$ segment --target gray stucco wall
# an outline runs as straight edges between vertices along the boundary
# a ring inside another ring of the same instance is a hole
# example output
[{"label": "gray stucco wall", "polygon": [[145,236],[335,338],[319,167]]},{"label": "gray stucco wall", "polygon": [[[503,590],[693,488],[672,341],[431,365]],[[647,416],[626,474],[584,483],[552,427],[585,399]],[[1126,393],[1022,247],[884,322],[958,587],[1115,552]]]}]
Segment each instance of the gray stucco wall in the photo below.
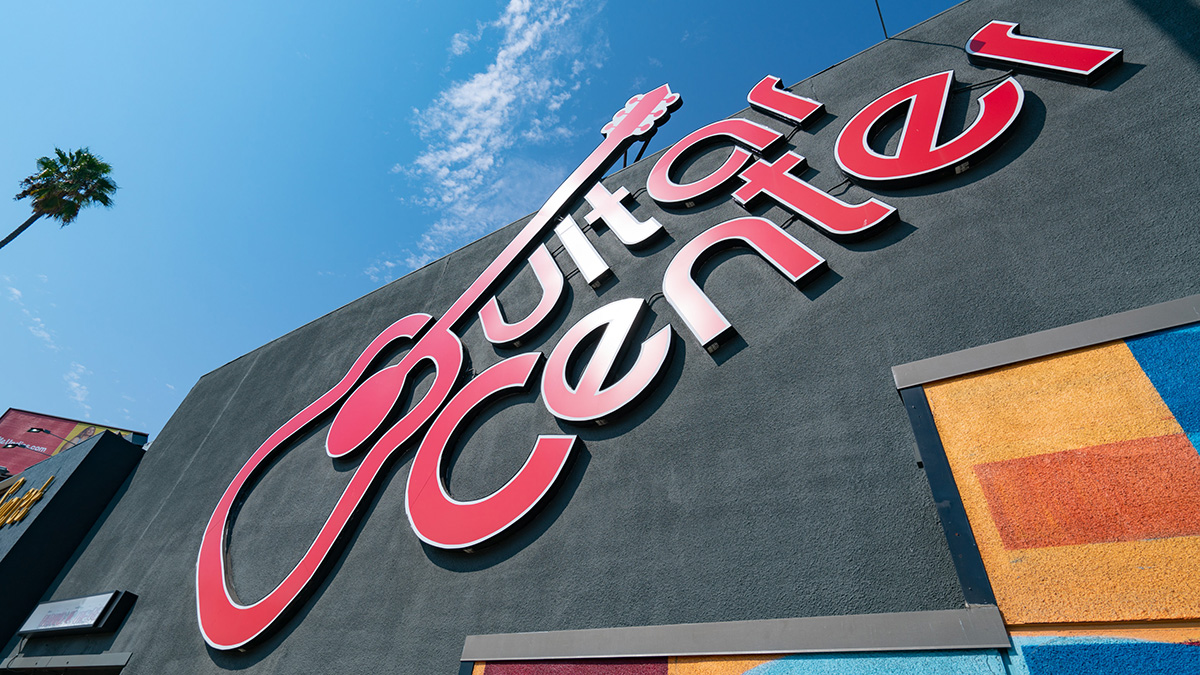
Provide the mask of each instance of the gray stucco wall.
[{"label": "gray stucco wall", "polygon": [[[1004,2],[973,0],[794,87],[826,104],[829,115],[791,140],[814,168],[805,177],[824,190],[843,181],[831,153],[838,132],[855,112],[883,93],[921,76],[953,68],[962,83],[983,82],[1001,73],[971,67],[961,45],[989,19],[1019,21],[1027,34],[1126,48],[1125,66],[1091,88],[1020,75],[1028,97],[1015,134],[1001,149],[961,176],[898,191],[837,190],[849,202],[878,196],[899,209],[903,222],[876,238],[845,246],[796,221],[787,230],[827,259],[832,270],[799,291],[751,253],[726,253],[704,269],[704,289],[735,325],[742,339],[710,357],[656,293],[674,252],[711,225],[747,213],[726,197],[693,209],[663,210],[640,192],[655,156],[604,180],[637,193],[637,217],[656,216],[671,239],[631,254],[609,231],[587,233],[617,276],[597,292],[570,273],[568,305],[529,348],[548,352],[579,318],[613,299],[654,296],[643,337],[671,322],[678,347],[662,385],[627,418],[599,429],[561,426],[532,395],[507,401],[469,429],[451,471],[450,489],[458,499],[478,498],[501,486],[523,462],[537,433],[578,432],[587,447],[544,512],[499,545],[472,554],[425,548],[408,528],[403,491],[413,449],[393,463],[344,551],[296,616],[246,653],[207,649],[196,626],[193,574],[201,533],[219,496],[254,449],[277,427],[339,380],[360,352],[386,325],[411,312],[442,313],[524,223],[520,221],[202,377],[156,440],[128,490],[52,593],[56,599],[122,587],[141,598],[109,649],[134,653],[128,672],[453,672],[468,634],[954,608],[964,603],[924,476],[914,461],[912,434],[888,370],[894,365],[1200,292],[1196,111],[1200,102],[1196,8],[1184,2]],[[323,453],[323,425],[282,458],[248,497],[234,528],[229,554],[234,585],[245,602],[265,595],[298,560],[354,470],[355,460],[331,462]],[[491,348],[475,321],[462,334],[475,372],[517,352]],[[510,317],[532,308],[537,287],[525,270],[499,294]],[[24,653],[72,653],[87,645],[64,640],[31,642]],[[960,128],[978,109],[973,97],[953,106],[946,126]],[[716,149],[692,164],[692,176],[724,158]],[[787,132],[785,125],[745,110],[740,115]],[[781,208],[755,211],[783,224]]]}]

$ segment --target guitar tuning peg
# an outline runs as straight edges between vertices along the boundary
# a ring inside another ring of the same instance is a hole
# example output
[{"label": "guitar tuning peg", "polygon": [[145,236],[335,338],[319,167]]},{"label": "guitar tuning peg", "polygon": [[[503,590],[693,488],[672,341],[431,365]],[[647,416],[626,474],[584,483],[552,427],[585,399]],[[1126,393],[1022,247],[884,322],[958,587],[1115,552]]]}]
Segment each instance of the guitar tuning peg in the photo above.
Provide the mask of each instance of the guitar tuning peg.
[{"label": "guitar tuning peg", "polygon": [[[679,94],[671,92],[668,87],[665,85],[650,93],[661,97],[629,134],[633,136],[642,135],[654,128],[656,122],[676,106],[681,99]],[[611,121],[603,126],[600,132],[607,137],[622,123],[629,114],[643,102],[648,94],[636,94],[629,99],[623,108],[614,115]]]}]

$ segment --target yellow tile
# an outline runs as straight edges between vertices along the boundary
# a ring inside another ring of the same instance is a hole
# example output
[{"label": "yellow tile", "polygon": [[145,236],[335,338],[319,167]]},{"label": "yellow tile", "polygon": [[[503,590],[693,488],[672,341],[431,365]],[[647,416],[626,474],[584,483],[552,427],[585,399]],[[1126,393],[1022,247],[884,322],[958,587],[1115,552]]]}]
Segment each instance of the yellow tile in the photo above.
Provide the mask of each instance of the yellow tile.
[{"label": "yellow tile", "polygon": [[[1119,542],[1005,551],[993,537],[994,527],[976,527],[977,516],[972,516],[972,523],[1005,623],[1016,624],[1200,619],[1200,536],[1128,542]],[[981,530],[988,536],[986,543],[980,535]]]},{"label": "yellow tile", "polygon": [[757,656],[710,656],[706,657],[670,657],[668,663],[668,675],[740,675],[755,667],[780,658],[776,656],[761,657]]},{"label": "yellow tile", "polygon": [[1117,342],[936,383],[925,388],[943,444],[959,458],[974,464],[1183,432],[1124,342]]}]

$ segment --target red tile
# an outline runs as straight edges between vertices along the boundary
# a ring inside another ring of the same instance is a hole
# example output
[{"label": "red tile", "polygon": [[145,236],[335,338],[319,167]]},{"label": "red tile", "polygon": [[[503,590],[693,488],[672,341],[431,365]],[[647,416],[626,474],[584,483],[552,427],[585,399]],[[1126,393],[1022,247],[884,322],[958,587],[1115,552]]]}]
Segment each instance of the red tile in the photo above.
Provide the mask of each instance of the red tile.
[{"label": "red tile", "polygon": [[975,470],[1006,550],[1200,535],[1200,456],[1184,434],[1175,434],[976,465]]}]

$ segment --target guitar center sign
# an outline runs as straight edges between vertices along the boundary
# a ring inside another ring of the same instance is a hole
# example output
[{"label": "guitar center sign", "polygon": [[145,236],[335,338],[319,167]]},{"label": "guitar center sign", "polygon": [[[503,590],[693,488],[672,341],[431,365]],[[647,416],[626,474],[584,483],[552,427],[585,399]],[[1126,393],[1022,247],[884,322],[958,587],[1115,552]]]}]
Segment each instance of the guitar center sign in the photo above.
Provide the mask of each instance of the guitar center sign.
[{"label": "guitar center sign", "polygon": [[[668,324],[637,345],[632,338],[649,305],[642,297],[611,300],[573,325],[548,354],[533,351],[506,358],[461,384],[467,356],[458,331],[476,316],[489,342],[517,348],[561,311],[566,282],[545,242],[556,236],[586,282],[596,287],[612,272],[568,211],[582,199],[590,208],[583,219],[590,225],[602,224],[624,245],[634,249],[652,244],[666,232],[656,219],[639,220],[630,210],[631,193],[625,186],[611,192],[598,180],[633,143],[654,133],[682,100],[665,85],[630,99],[602,129],[603,141],[570,175],[532,219],[440,317],[416,313],[399,319],[372,340],[338,383],[272,433],[242,466],[220,499],[204,531],[196,566],[196,603],[199,626],[208,645],[221,650],[240,648],[263,635],[300,604],[397,449],[413,443],[417,448],[405,488],[405,507],[410,528],[425,544],[442,549],[472,549],[504,534],[542,504],[581,445],[576,435],[539,435],[522,468],[503,487],[476,501],[455,500],[445,485],[442,470],[459,430],[495,398],[514,392],[539,391],[542,404],[558,419],[571,424],[600,424],[633,408],[659,383],[672,354],[676,328]],[[899,220],[898,209],[877,198],[850,204],[803,181],[807,158],[787,149],[786,133],[736,117],[715,122],[690,133],[660,156],[649,173],[645,193],[658,204],[684,210],[726,194],[748,209],[763,201],[783,208],[830,239],[843,242],[872,236]],[[1021,114],[1026,92],[1010,73],[979,96],[978,114],[964,131],[946,140],[941,124],[955,81],[953,70],[920,77],[882,94],[847,121],[837,137],[833,159],[848,178],[864,186],[908,187],[965,171],[1004,141]],[[255,603],[241,604],[231,589],[226,560],[232,516],[260,473],[299,436],[332,415],[325,445],[330,458],[362,453],[362,461],[302,559],[271,592]],[[825,260],[770,219],[748,215],[723,221],[696,236],[675,253],[662,279],[662,292],[689,338],[714,353],[736,333],[730,322],[700,288],[694,274],[712,254],[732,246],[748,247],[797,286],[824,272]],[[1121,62],[1122,50],[1020,35],[1018,24],[992,21],[969,38],[965,46],[972,63],[1089,85]],[[824,115],[824,104],[785,90],[778,78],[767,76],[747,94],[751,107],[793,127],[804,127]],[[505,318],[493,293],[525,264],[532,268],[542,294],[532,313],[514,322]],[[679,183],[680,167],[704,147],[715,143],[734,144],[729,157],[701,178]],[[419,371],[431,366],[435,374],[429,391],[395,421]],[[902,128],[896,149],[889,155],[871,145],[883,126],[899,118]],[[380,354],[405,344],[411,347],[398,363],[374,372],[370,368]],[[618,362],[627,351],[634,355],[632,367],[613,380]]]}]

